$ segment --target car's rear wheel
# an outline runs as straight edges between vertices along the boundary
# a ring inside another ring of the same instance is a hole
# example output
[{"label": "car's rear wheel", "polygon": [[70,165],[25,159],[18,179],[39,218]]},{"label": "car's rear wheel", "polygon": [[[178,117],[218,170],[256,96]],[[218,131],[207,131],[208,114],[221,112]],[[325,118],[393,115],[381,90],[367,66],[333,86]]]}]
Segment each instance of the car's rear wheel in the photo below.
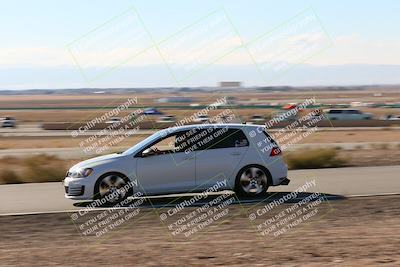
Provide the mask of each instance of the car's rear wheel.
[{"label": "car's rear wheel", "polygon": [[127,186],[129,183],[129,179],[123,175],[118,173],[108,173],[101,176],[96,183],[95,188],[95,199],[100,199],[107,204],[116,204],[126,199],[129,195],[131,191]]},{"label": "car's rear wheel", "polygon": [[257,196],[265,194],[268,188],[269,184],[269,174],[267,170],[263,167],[258,165],[250,165],[241,169],[238,174],[236,178],[236,183],[235,190],[239,195],[250,196]]}]

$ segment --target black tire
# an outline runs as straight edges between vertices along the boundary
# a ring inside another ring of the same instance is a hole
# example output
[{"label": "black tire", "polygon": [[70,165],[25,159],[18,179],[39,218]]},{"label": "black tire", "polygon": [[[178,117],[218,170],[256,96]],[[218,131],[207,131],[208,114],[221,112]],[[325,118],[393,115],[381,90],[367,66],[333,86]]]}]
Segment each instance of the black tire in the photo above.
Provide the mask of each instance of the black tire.
[{"label": "black tire", "polygon": [[[235,191],[238,195],[243,196],[261,196],[266,194],[268,188],[272,182],[271,176],[268,170],[264,167],[256,164],[251,164],[253,165],[248,165],[242,168],[238,173],[236,177],[235,184]],[[242,176],[246,176],[248,179],[248,186],[246,186],[246,179]]]},{"label": "black tire", "polygon": [[94,193],[93,200],[102,200],[101,202],[106,204],[107,206],[111,205],[115,205],[126,199],[129,196],[133,195],[132,192],[133,192],[132,187],[128,187],[128,190],[124,190],[124,187],[128,185],[130,181],[126,176],[121,173],[115,172],[109,172],[111,173],[106,173],[99,177],[99,178],[96,182],[94,189]]}]

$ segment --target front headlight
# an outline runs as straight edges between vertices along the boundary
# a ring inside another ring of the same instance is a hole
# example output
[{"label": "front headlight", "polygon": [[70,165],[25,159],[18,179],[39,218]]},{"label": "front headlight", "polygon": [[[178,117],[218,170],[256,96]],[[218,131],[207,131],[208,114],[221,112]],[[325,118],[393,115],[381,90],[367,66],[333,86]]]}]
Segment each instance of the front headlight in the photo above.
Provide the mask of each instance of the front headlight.
[{"label": "front headlight", "polygon": [[83,178],[89,176],[93,171],[93,169],[91,168],[84,168],[82,169],[77,169],[73,171],[70,171],[68,176],[74,178]]}]

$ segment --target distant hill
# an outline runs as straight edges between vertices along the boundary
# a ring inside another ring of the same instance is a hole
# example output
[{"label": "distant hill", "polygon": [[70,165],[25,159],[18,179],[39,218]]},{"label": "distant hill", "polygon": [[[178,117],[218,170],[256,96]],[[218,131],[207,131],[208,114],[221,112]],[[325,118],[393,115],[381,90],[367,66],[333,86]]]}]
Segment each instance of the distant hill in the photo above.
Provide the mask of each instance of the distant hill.
[{"label": "distant hill", "polygon": [[[328,86],[323,88],[329,89],[336,88],[344,89],[349,86],[368,85],[381,85],[400,84],[400,65],[378,65],[356,64],[321,66],[306,64],[281,64],[285,67],[280,69],[270,67],[274,64],[265,64],[265,66],[247,65],[223,65],[215,64],[207,67],[195,73],[188,73],[183,80],[175,80],[165,65],[127,66],[120,67],[94,80],[86,81],[77,68],[71,67],[0,68],[0,89],[41,89],[35,92],[29,90],[23,92],[29,94],[54,94],[99,93],[103,91],[109,93],[115,93],[134,92],[138,90],[163,91],[176,91],[189,92],[201,90],[215,90],[220,81],[240,81],[248,88],[262,87],[267,89],[280,90],[288,90],[293,87]],[[84,73],[91,78],[97,70],[85,69]],[[185,66],[173,66],[173,70],[184,71]],[[1,94],[9,94],[9,92],[2,91]],[[61,91],[54,92],[53,88]]]}]

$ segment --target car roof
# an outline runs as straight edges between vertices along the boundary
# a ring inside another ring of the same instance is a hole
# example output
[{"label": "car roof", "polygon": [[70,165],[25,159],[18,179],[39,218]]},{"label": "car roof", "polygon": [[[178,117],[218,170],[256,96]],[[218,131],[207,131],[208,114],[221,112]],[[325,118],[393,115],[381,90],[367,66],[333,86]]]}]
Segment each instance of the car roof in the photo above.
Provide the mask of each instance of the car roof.
[{"label": "car roof", "polygon": [[218,127],[238,128],[245,128],[249,127],[253,128],[262,127],[266,127],[263,125],[248,124],[234,123],[219,123],[217,124],[197,124],[178,126],[173,126],[170,128],[165,129],[163,130],[168,130],[172,132],[183,130],[187,130],[199,127],[199,128]]}]

